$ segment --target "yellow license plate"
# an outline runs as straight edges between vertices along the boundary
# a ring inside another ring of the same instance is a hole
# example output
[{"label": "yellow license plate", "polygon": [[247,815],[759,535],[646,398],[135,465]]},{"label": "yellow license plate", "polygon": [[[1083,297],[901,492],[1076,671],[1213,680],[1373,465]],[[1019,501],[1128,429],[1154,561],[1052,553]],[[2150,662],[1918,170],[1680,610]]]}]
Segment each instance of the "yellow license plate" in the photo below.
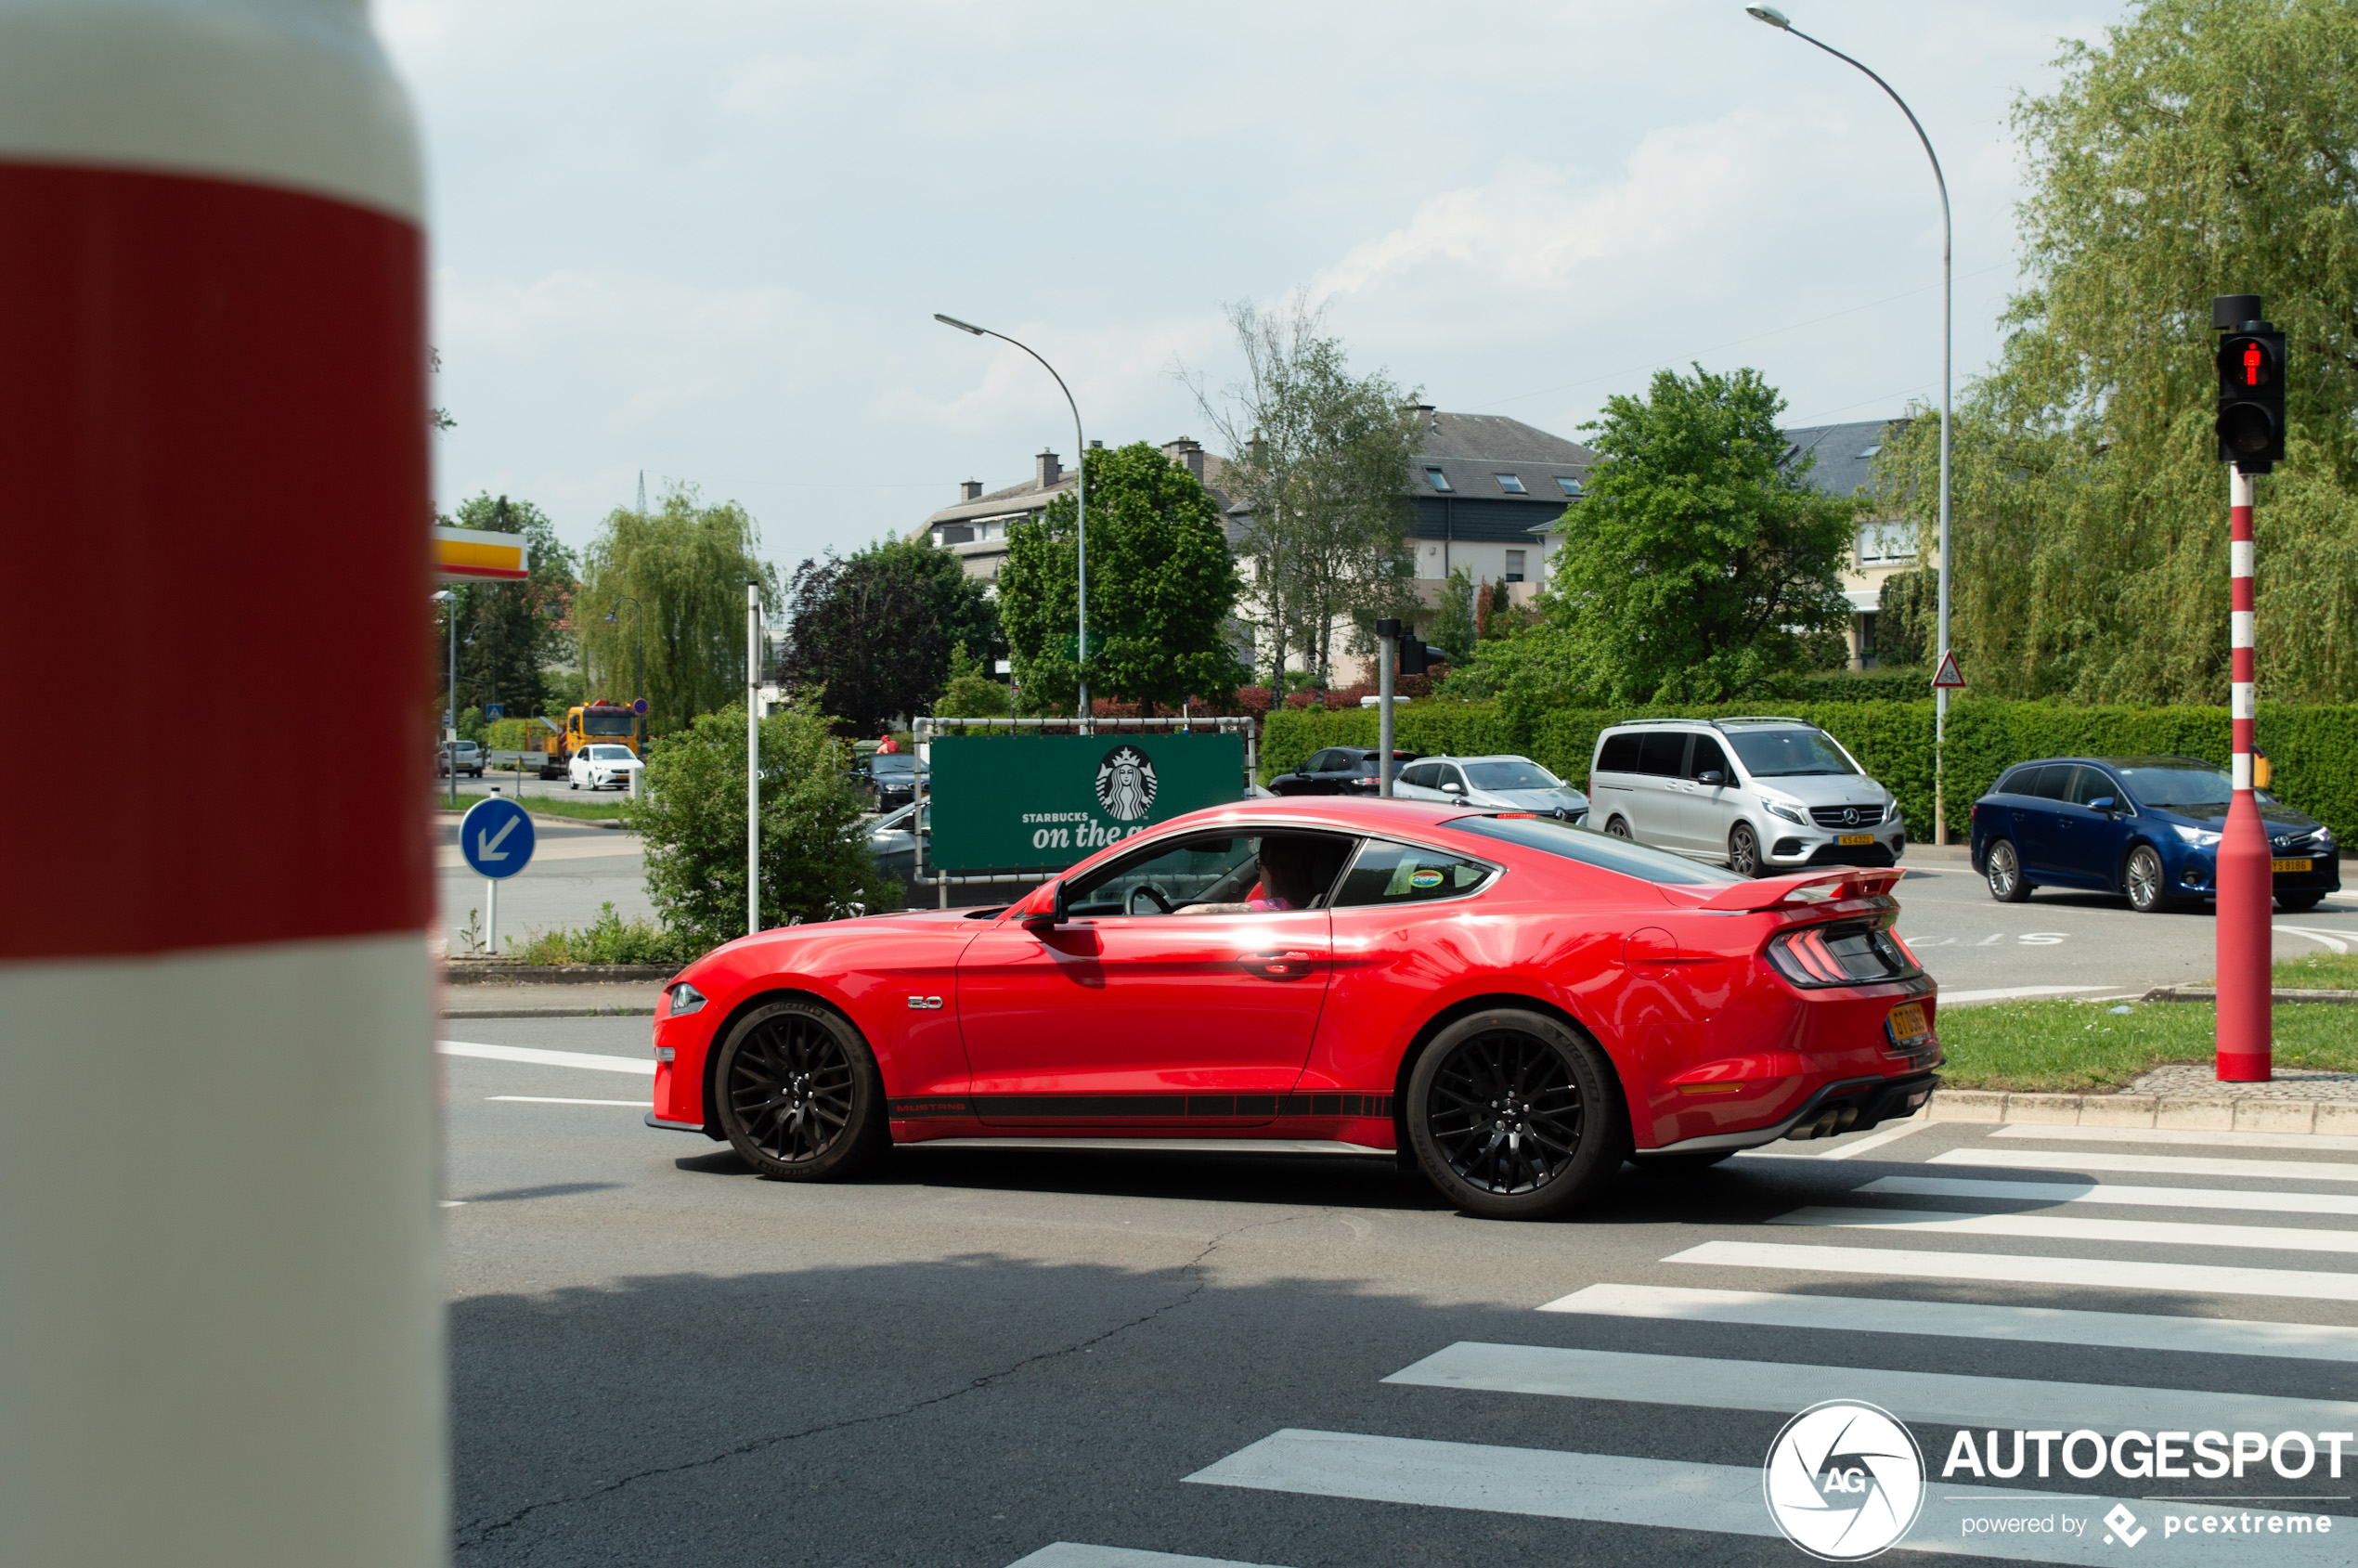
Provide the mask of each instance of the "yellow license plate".
[{"label": "yellow license plate", "polygon": [[1911,1049],[1930,1040],[1931,1030],[1922,1004],[1918,1003],[1908,1003],[1894,1007],[1888,1017],[1887,1025],[1895,1043],[1904,1049]]},{"label": "yellow license plate", "polygon": [[2272,862],[2272,873],[2296,873],[2312,871],[2313,862],[2311,859],[2276,859]]},{"label": "yellow license plate", "polygon": [[1873,835],[1844,835],[1837,837],[1837,844],[1844,847],[1866,846],[1874,843]]}]

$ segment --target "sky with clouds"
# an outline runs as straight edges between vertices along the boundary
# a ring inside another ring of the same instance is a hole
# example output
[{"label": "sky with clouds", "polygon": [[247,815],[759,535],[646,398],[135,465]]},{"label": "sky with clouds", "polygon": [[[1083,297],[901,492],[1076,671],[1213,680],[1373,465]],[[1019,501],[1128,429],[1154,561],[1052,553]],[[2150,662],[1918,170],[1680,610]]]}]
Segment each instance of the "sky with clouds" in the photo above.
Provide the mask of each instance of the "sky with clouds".
[{"label": "sky with clouds", "polygon": [[[1789,424],[1872,418],[1939,396],[1939,221],[1931,174],[1903,117],[1866,76],[1719,0],[1474,0],[1450,7],[1378,0],[1208,0],[1185,7],[1002,0],[873,0],[862,6],[756,0],[376,0],[379,27],[419,107],[431,180],[439,398],[459,422],[437,442],[441,504],[486,489],[538,501],[576,546],[646,477],[651,495],[676,480],[748,507],[779,564],[908,530],[971,477],[992,488],[1022,480],[1043,446],[1071,459],[1072,423],[1053,382],[1017,351],[935,324],[939,310],[1021,337],[1063,372],[1092,436],[1111,444],[1208,434],[1179,367],[1219,388],[1237,369],[1223,305],[1309,290],[1361,369],[1380,369],[1445,410],[1507,414],[1565,435],[1661,366],[1759,367],[1790,400]],[[2008,116],[2016,93],[2048,90],[2064,38],[2096,40],[2124,6],[2019,0],[1801,0],[1793,20],[1878,70],[1912,105],[1943,160],[1954,209],[1958,382],[1989,362],[2014,271],[2021,172]]]}]

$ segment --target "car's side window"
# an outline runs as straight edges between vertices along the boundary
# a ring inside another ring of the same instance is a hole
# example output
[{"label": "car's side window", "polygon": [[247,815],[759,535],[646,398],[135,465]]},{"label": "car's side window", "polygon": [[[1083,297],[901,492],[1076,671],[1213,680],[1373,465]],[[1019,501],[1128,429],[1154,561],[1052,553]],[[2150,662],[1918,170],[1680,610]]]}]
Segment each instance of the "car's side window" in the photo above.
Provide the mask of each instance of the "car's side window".
[{"label": "car's side window", "polygon": [[1598,772],[1633,772],[1638,771],[1639,756],[1639,736],[1632,732],[1608,736],[1600,751],[1594,768]]},{"label": "car's side window", "polygon": [[2122,800],[2122,790],[2100,770],[2081,765],[2077,770],[2077,778],[2071,797],[2073,803],[2085,807],[2092,805],[2095,800],[2109,797],[2118,804]]},{"label": "car's side window", "polygon": [[1342,835],[1289,832],[1254,836],[1192,836],[1122,858],[1067,888],[1068,912],[1078,916],[1254,914],[1322,908],[1356,841]]},{"label": "car's side window", "polygon": [[1705,771],[1717,771],[1723,784],[1732,781],[1733,773],[1718,743],[1708,736],[1695,736],[1687,771],[1687,777],[1699,780]]},{"label": "car's side window", "polygon": [[1453,784],[1460,794],[1467,788],[1465,777],[1461,770],[1454,766],[1442,768],[1439,787],[1445,788]]},{"label": "car's side window", "polygon": [[2036,791],[2038,797],[2061,801],[2072,797],[2074,775],[2079,771],[2074,764],[2049,764],[2041,770]]},{"label": "car's side window", "polygon": [[1655,731],[1645,732],[1640,743],[1638,771],[1649,775],[1676,778],[1681,775],[1689,736],[1683,732]]},{"label": "car's side window", "polygon": [[1334,752],[1330,749],[1317,751],[1303,765],[1304,771],[1313,773],[1329,771],[1334,767]]},{"label": "car's side window", "polygon": [[1334,901],[1337,907],[1400,904],[1454,897],[1475,890],[1492,875],[1492,867],[1429,848],[1372,839],[1364,844]]},{"label": "car's side window", "polygon": [[1399,776],[1399,783],[1414,787],[1426,788],[1438,788],[1442,765],[1431,763],[1419,763],[1409,766]]}]

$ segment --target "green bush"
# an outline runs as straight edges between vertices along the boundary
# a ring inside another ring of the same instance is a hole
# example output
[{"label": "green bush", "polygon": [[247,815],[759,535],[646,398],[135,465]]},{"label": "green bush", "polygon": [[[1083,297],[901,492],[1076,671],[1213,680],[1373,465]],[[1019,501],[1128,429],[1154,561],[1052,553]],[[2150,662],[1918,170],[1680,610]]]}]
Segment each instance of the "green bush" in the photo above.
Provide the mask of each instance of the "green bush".
[{"label": "green bush", "polygon": [[529,930],[521,943],[511,938],[509,959],[529,965],[684,965],[703,949],[643,918],[622,921],[611,901],[602,903],[600,915],[588,927],[574,928],[561,927],[550,931]]},{"label": "green bush", "polygon": [[538,749],[538,738],[550,732],[536,720],[522,719],[503,719],[488,723],[483,743],[487,750],[512,751]]},{"label": "green bush", "polygon": [[[830,734],[830,720],[807,698],[762,720],[760,734],[761,809],[761,923],[764,928],[904,907],[906,891],[899,880],[882,874],[867,852],[861,804],[849,777],[849,749]],[[690,729],[671,733],[649,759],[641,801],[630,819],[645,842],[645,885],[668,933],[702,951],[745,934],[745,713],[740,708],[699,716]]]},{"label": "green bush", "polygon": [[[1765,714],[1798,718],[1827,730],[1900,800],[1912,838],[1932,839],[1935,707],[1932,700],[1780,702],[1635,709],[1544,708],[1519,732],[1496,704],[1414,704],[1396,710],[1396,745],[1423,754],[1521,752],[1585,788],[1598,734],[1611,724],[1641,718],[1715,718]],[[2133,708],[1962,698],[1952,701],[1947,731],[1945,803],[1953,836],[1967,832],[1971,804],[2015,762],[2048,756],[2188,755],[2223,765],[2228,759],[2232,731],[2226,708]],[[2257,716],[2260,743],[2274,768],[2272,794],[2329,825],[2345,844],[2358,838],[2358,707],[2262,704]],[[1288,710],[1268,719],[1262,755],[1263,776],[1291,770],[1322,745],[1374,745],[1379,723],[1375,710]]]}]

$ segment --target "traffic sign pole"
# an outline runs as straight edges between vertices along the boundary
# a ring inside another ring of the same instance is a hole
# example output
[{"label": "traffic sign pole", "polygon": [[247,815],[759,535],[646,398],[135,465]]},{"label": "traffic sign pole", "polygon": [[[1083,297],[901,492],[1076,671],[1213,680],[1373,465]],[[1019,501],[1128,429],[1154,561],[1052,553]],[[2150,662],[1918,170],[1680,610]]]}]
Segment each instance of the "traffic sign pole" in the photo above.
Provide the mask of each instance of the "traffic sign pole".
[{"label": "traffic sign pole", "polygon": [[2221,1082],[2264,1082],[2272,1078],[2271,952],[2272,859],[2266,833],[2254,791],[2256,680],[2254,548],[2254,486],[2251,475],[2229,465],[2231,514],[2232,798],[2217,855],[2217,1002],[2216,1075]]}]

